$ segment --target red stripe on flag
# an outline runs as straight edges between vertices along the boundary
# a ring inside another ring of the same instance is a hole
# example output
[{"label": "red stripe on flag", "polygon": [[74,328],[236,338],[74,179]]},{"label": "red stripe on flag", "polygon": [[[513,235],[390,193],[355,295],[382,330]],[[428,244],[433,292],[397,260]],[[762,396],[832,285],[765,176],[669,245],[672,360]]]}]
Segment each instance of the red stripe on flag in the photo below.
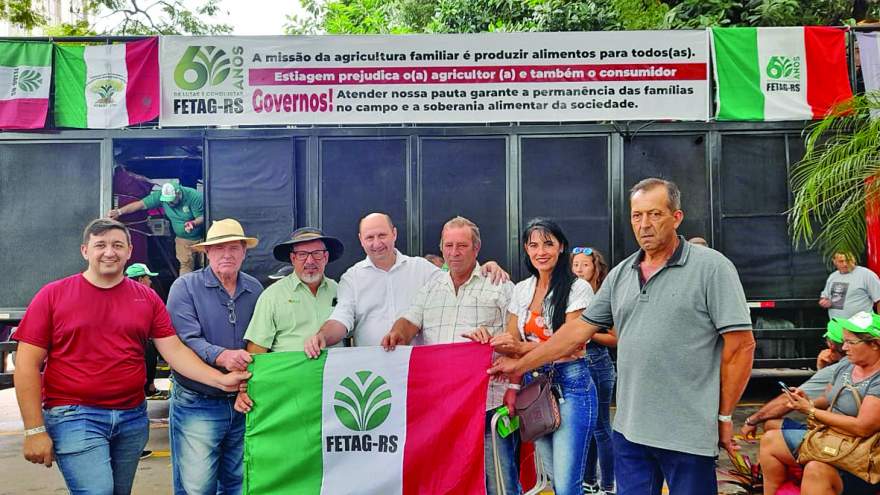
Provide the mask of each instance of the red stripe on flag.
[{"label": "red stripe on flag", "polygon": [[814,118],[824,118],[835,104],[847,100],[852,97],[852,92],[849,82],[845,42],[845,33],[842,29],[830,27],[804,27],[804,33],[807,73],[807,101],[811,107]]},{"label": "red stripe on flag", "polygon": [[32,98],[17,98],[19,99],[0,100],[0,128],[7,129],[32,129],[44,127],[46,119],[49,104],[48,99]]},{"label": "red stripe on flag", "polygon": [[159,77],[158,54],[158,38],[155,37],[141,41],[126,43],[126,63],[128,74],[128,79],[126,93],[126,101],[129,125],[146,122],[158,117],[159,113]]},{"label": "red stripe on flag", "polygon": [[491,348],[487,345],[469,343],[413,347],[410,359],[407,398],[407,429],[403,463],[403,495],[433,494],[485,494],[484,447],[485,408],[488,383],[487,369],[491,361]]}]

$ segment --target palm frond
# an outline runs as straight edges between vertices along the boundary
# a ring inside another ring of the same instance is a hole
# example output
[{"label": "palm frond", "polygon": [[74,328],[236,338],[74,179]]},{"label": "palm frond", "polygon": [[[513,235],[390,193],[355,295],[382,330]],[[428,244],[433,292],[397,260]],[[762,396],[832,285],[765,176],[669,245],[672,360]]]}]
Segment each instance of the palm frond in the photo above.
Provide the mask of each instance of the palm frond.
[{"label": "palm frond", "polygon": [[880,118],[872,118],[871,112],[880,113],[880,93],[866,93],[855,97],[839,106],[827,117],[805,130],[805,155],[792,169],[790,180],[794,206],[789,211],[789,224],[795,246],[818,247],[824,255],[828,256],[837,251],[860,253],[865,249],[867,230],[865,216],[866,198],[880,198],[880,188],[873,179],[880,174]]}]

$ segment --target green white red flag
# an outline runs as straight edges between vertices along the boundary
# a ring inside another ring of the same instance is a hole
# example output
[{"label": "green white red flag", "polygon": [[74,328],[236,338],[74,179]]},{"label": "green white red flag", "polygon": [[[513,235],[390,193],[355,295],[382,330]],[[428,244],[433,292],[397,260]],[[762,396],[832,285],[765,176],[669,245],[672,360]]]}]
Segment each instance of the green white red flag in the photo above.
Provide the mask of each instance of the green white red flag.
[{"label": "green white red flag", "polygon": [[42,128],[45,124],[49,103],[49,93],[51,78],[51,66],[52,44],[36,42],[10,42],[2,41],[0,45],[0,128],[11,129],[25,129]]},{"label": "green white red flag", "polygon": [[55,45],[55,124],[59,127],[90,128],[117,128],[149,121],[159,116],[158,37],[134,42],[104,45]]},{"label": "green white red flag", "polygon": [[410,347],[400,346],[390,353],[379,347],[332,348],[316,359],[308,359],[303,352],[281,352],[255,355],[247,390],[255,405],[246,418],[245,449],[245,494],[285,493],[301,495],[332,495],[353,493],[399,495],[438,493],[478,495],[485,492],[484,447],[485,406],[491,350],[487,345],[469,343]]},{"label": "green white red flag", "polygon": [[852,95],[847,68],[845,31],[839,28],[827,27],[785,27],[781,28],[712,28],[712,42],[717,98],[716,119],[721,120],[806,120],[823,118],[835,104],[849,99]]}]

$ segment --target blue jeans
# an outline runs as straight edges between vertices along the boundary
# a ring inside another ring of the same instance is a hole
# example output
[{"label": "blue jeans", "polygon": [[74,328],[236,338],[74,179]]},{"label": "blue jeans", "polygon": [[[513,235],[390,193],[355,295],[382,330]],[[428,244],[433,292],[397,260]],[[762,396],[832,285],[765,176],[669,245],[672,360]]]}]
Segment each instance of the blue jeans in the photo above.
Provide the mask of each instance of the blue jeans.
[{"label": "blue jeans", "polygon": [[55,458],[71,494],[117,495],[130,494],[141,453],[148,440],[149,426],[145,402],[132,409],[107,409],[78,405],[58,406],[44,410],[44,421],[54,445]]},{"label": "blue jeans", "polygon": [[170,439],[172,455],[172,473],[174,493],[178,495],[239,494],[242,488],[245,417],[233,409],[234,397],[212,397],[192,391],[175,382],[170,399]]},{"label": "blue jeans", "polygon": [[717,493],[717,482],[714,457],[698,455],[652,447],[630,442],[619,431],[614,431],[615,467],[617,475],[617,495],[660,495],[663,482],[665,478],[671,495],[706,494]]},{"label": "blue jeans", "polygon": [[[591,437],[597,414],[597,398],[587,362],[583,358],[573,361],[548,365],[535,370],[551,376],[554,386],[560,394],[560,402],[561,424],[558,430],[535,441],[536,448],[541,457],[544,469],[551,477],[555,495],[581,495],[587,449],[587,441]],[[525,374],[525,383],[531,381],[533,374]]]},{"label": "blue jeans", "polygon": [[494,414],[494,410],[485,412],[484,456],[484,460],[486,477],[487,495],[519,495],[521,492],[519,480],[519,434],[517,430],[505,438],[495,433],[505,490],[505,494],[499,494],[495,476],[494,455],[492,445],[492,439],[491,420]]},{"label": "blue jeans", "polygon": [[601,469],[601,489],[606,490],[613,490],[615,477],[614,472],[614,461],[611,423],[610,418],[610,406],[614,390],[616,377],[615,369],[607,348],[596,344],[590,344],[587,348],[587,358],[592,379],[596,387],[598,400],[596,424],[589,445],[584,477],[586,483],[595,484],[597,480],[597,462]]}]

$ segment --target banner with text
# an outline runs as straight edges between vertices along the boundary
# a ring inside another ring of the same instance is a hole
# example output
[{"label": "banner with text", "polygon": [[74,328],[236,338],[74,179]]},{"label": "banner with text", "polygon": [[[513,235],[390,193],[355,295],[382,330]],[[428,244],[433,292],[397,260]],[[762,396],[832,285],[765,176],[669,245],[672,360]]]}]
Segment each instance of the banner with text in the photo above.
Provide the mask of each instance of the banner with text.
[{"label": "banner with text", "polygon": [[708,42],[706,31],[643,31],[635,32],[527,33],[490,33],[459,35],[206,37],[162,36],[160,50],[162,98],[160,124],[164,126],[217,125],[432,123],[633,120],[707,120],[709,115]]}]

